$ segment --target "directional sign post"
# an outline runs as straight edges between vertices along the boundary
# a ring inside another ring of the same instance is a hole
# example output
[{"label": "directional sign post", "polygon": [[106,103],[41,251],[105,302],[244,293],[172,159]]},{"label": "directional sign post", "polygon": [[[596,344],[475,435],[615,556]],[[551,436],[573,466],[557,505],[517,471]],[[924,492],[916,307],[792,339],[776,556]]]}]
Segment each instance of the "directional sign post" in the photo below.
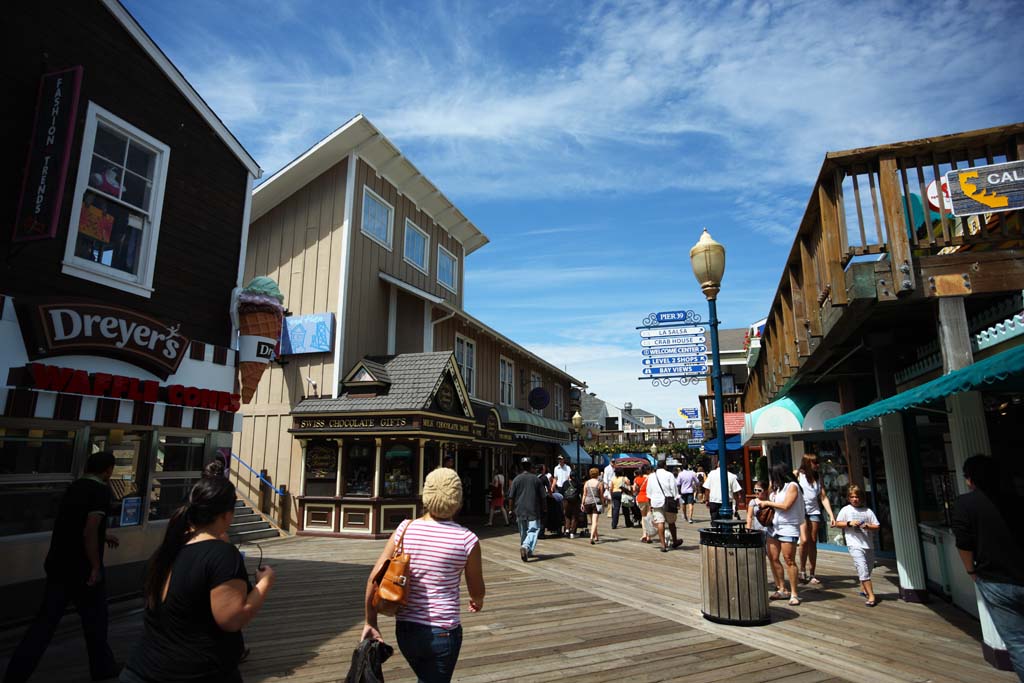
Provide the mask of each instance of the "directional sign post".
[{"label": "directional sign post", "polygon": [[642,361],[643,365],[648,366],[680,365],[685,364],[706,364],[706,355],[694,355],[692,356],[666,356],[651,358],[644,358]]},{"label": "directional sign post", "polygon": [[652,380],[653,386],[668,386],[673,383],[696,384],[708,376],[706,330],[699,314],[692,310],[653,312],[644,318],[641,326],[636,328],[640,330],[643,371],[640,380]]},{"label": "directional sign post", "polygon": [[642,370],[643,374],[648,375],[683,375],[688,374],[703,375],[707,373],[707,367],[704,365],[676,365],[678,366],[656,367],[649,367]]}]

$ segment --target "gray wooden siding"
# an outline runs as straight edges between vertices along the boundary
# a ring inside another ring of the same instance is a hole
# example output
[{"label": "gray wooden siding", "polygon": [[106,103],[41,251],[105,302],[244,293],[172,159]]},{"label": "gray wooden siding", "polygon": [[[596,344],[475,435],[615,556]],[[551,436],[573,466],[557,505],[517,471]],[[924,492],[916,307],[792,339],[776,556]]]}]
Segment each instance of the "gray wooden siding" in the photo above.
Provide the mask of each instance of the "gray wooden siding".
[{"label": "gray wooden siding", "polygon": [[522,410],[530,410],[527,400],[530,389],[530,374],[537,371],[543,379],[543,384],[551,396],[551,401],[542,413],[546,417],[562,420],[566,419],[566,415],[556,415],[554,405],[556,383],[563,386],[563,409],[567,408],[569,383],[519,350],[496,339],[478,328],[473,328],[457,317],[437,324],[434,333],[434,351],[453,351],[456,334],[472,339],[476,344],[476,385],[475,398],[494,403],[499,403],[499,357],[503,356],[513,361],[515,376],[515,407]]},{"label": "gray wooden siding", "polygon": [[398,292],[397,297],[396,338],[396,354],[423,352],[424,303],[422,299],[403,292]]},{"label": "gray wooden siding", "polygon": [[[294,194],[251,225],[245,271],[245,282],[256,276],[269,276],[277,282],[284,296],[287,309],[295,315],[337,311],[338,282],[342,272],[340,260],[347,160],[343,160]],[[243,431],[234,435],[233,449],[256,470],[266,469],[275,483],[286,483],[291,491],[298,493],[302,451],[288,432],[291,408],[311,389],[306,382],[307,376],[316,381],[321,395],[331,393],[334,369],[333,353],[290,356],[286,366],[271,364],[262,377],[253,402],[243,408]],[[254,476],[243,469],[236,475],[240,492],[254,500],[259,489]]]},{"label": "gray wooden siding", "polygon": [[[461,245],[390,183],[378,176],[366,162],[359,159],[355,181],[350,268],[348,279],[345,341],[342,374],[365,355],[385,354],[387,350],[388,287],[380,282],[379,273],[384,272],[425,291],[444,298],[454,306],[462,307],[462,275],[463,251]],[[391,250],[362,233],[361,225],[364,187],[368,187],[394,208]],[[404,260],[404,230],[407,217],[429,236],[429,273],[425,274]],[[454,293],[437,283],[437,248],[439,244],[455,255],[459,261],[457,281],[458,293]]]}]

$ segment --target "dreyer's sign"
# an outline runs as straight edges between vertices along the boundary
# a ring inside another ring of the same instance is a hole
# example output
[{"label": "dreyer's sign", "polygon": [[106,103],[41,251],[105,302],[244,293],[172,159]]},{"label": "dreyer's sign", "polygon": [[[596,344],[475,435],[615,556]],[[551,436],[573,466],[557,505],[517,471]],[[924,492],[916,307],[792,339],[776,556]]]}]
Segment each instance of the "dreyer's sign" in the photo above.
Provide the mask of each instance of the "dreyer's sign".
[{"label": "dreyer's sign", "polygon": [[146,370],[163,379],[175,373],[188,349],[189,339],[179,332],[179,325],[169,325],[146,315],[124,308],[94,303],[35,303],[18,301],[20,320],[31,320],[25,335],[27,353],[32,359],[71,354],[100,355],[123,360]]}]

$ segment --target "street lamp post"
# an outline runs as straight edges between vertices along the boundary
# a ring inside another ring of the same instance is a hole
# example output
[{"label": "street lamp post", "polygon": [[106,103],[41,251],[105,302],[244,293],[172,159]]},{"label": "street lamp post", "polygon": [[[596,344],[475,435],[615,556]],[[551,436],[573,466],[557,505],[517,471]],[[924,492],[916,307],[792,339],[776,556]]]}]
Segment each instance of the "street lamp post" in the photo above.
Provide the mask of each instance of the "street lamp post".
[{"label": "street lamp post", "polygon": [[578,409],[572,417],[572,422],[576,435],[576,474],[578,478],[580,475],[580,443],[582,434],[583,418]]},{"label": "street lamp post", "polygon": [[719,474],[722,501],[719,511],[719,519],[731,519],[733,515],[731,499],[728,484],[725,426],[721,376],[716,299],[720,290],[725,268],[725,247],[713,240],[705,227],[698,242],[690,251],[691,267],[708,301],[711,332],[712,360],[712,376],[718,448]]}]

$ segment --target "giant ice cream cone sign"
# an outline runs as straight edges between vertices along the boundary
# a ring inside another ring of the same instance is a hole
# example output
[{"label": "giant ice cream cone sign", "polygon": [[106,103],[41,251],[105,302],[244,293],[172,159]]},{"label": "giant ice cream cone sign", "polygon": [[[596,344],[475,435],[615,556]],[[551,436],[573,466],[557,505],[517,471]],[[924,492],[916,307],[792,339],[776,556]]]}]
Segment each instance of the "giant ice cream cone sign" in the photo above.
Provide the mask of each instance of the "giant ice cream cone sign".
[{"label": "giant ice cream cone sign", "polygon": [[273,358],[280,339],[284,315],[284,298],[275,282],[268,277],[256,277],[238,294],[237,307],[239,330],[239,367],[242,402],[248,404],[252,399],[262,375]]}]

